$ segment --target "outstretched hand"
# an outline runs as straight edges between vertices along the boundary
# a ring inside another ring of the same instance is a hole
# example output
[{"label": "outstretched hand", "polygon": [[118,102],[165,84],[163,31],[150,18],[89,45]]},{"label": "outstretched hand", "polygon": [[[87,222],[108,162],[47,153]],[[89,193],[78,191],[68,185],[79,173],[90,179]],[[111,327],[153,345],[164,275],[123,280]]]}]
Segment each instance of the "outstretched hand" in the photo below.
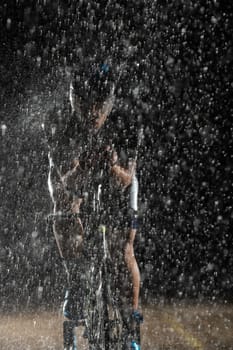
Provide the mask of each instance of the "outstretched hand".
[{"label": "outstretched hand", "polygon": [[118,159],[118,156],[116,151],[109,145],[108,145],[105,150],[107,155],[107,158],[109,162],[110,166],[112,166],[117,163]]},{"label": "outstretched hand", "polygon": [[136,170],[136,164],[137,166],[136,159],[133,159],[129,161],[128,165],[128,169],[131,174],[134,174]]},{"label": "outstretched hand", "polygon": [[110,162],[112,166],[116,164],[118,161],[118,155],[116,151],[114,150],[113,149],[111,156]]}]

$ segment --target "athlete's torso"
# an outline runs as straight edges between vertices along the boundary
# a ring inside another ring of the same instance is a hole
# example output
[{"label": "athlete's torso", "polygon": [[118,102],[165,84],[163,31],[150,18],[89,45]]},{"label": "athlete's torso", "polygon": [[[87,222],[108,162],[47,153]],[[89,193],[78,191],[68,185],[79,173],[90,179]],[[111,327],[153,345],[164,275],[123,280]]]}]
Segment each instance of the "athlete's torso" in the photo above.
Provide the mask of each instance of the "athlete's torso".
[{"label": "athlete's torso", "polygon": [[[95,135],[84,129],[77,122],[74,115],[70,116],[69,110],[59,114],[51,114],[48,120],[46,128],[47,138],[49,146],[49,152],[53,166],[50,170],[50,177],[56,204],[56,211],[66,212],[70,212],[73,199],[78,197],[82,197],[83,201],[80,212],[81,215],[101,215],[109,218],[104,221],[109,221],[113,216],[118,217],[120,212],[126,212],[129,201],[129,189],[124,189],[116,180],[109,168],[109,160],[106,154],[105,150],[110,138],[113,137],[115,131],[113,123],[106,132],[105,126],[99,134]],[[65,185],[62,182],[62,177],[74,167],[74,159],[78,159],[80,165],[75,173],[67,178]]]}]

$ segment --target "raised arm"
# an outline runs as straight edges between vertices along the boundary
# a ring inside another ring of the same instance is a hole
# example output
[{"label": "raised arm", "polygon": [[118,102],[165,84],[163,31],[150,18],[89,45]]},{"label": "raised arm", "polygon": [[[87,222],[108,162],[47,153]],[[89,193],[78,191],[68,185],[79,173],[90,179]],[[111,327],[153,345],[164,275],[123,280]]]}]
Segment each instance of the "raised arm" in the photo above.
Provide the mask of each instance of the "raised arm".
[{"label": "raised arm", "polygon": [[67,181],[68,181],[70,177],[76,174],[80,165],[79,161],[78,159],[74,159],[73,163],[73,167],[63,175],[62,174],[61,179],[63,186],[66,186],[67,185]]}]

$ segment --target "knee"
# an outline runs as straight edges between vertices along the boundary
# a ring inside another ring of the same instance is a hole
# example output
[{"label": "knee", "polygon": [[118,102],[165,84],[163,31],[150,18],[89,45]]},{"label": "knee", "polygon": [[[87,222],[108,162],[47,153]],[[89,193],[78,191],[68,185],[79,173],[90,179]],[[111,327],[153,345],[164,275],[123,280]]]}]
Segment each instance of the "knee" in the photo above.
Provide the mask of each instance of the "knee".
[{"label": "knee", "polygon": [[76,312],[77,312],[75,302],[71,291],[67,289],[65,295],[63,306],[63,315],[68,322],[72,322],[76,321],[77,317]]},{"label": "knee", "polygon": [[70,304],[70,295],[69,290],[66,290],[65,295],[63,306],[63,315],[67,320],[71,320],[72,318],[70,314],[69,308]]},{"label": "knee", "polygon": [[134,251],[133,244],[131,242],[127,242],[125,248],[124,254],[126,262],[130,262],[134,257]]}]

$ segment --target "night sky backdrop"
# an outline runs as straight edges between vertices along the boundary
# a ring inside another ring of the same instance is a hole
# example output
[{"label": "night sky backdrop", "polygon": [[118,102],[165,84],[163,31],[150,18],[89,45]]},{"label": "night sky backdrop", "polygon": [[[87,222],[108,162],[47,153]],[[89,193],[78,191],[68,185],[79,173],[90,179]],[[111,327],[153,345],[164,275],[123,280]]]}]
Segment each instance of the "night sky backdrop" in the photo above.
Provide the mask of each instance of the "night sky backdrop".
[{"label": "night sky backdrop", "polygon": [[135,125],[143,123],[144,137],[139,154],[138,172],[141,187],[140,192],[141,227],[135,245],[142,276],[142,295],[144,299],[148,297],[203,298],[231,300],[233,295],[232,194],[232,150],[233,44],[233,13],[230,1],[205,0],[139,1],[58,1],[2,0],[0,6],[0,199],[0,278],[1,308],[8,308],[12,305],[51,303],[63,297],[63,272],[51,229],[45,219],[51,208],[47,187],[47,149],[41,126],[50,110],[63,108],[67,101],[69,74],[83,57],[95,61],[106,59],[113,67],[124,66],[118,85],[116,105],[113,113],[119,115],[125,122],[119,141],[123,145],[126,140],[137,136]]}]

